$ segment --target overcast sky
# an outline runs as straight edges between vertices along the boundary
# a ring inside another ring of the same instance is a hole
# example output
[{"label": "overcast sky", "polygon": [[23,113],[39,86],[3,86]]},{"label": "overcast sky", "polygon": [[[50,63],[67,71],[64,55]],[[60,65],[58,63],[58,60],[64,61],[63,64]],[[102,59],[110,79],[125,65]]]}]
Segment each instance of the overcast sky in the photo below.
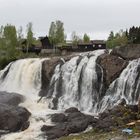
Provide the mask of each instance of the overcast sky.
[{"label": "overcast sky", "polygon": [[128,28],[134,25],[136,26],[140,26],[140,0],[0,0],[0,25],[4,25],[8,23],[15,25],[17,27],[21,26],[25,29],[28,22],[33,22],[33,30],[36,36],[43,36],[48,34],[49,27],[51,22],[57,20],[61,20],[64,24],[66,34],[70,35],[72,31],[76,31],[77,34],[81,35],[84,33],[88,33],[92,39],[106,39],[108,35],[111,30],[116,31]]}]

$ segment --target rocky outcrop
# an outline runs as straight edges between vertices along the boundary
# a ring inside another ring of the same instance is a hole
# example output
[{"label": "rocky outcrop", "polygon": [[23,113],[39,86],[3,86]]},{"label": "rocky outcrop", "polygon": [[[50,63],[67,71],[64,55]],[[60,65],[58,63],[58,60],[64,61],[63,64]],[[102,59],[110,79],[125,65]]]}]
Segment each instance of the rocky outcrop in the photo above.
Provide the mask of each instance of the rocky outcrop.
[{"label": "rocky outcrop", "polygon": [[115,55],[127,60],[131,60],[135,59],[140,58],[140,44],[130,44],[126,46],[118,47],[114,48],[111,53],[113,55]]},{"label": "rocky outcrop", "polygon": [[61,114],[53,114],[52,117],[52,121],[56,123],[56,125],[54,126],[50,126],[44,125],[41,129],[47,137],[48,140],[52,140],[60,137],[68,135],[72,133],[78,133],[84,131],[89,125],[93,124],[98,120],[96,119],[92,116],[86,115],[82,113],[76,109],[72,108],[71,108],[67,110],[66,109],[65,114],[59,113]]},{"label": "rocky outcrop", "polygon": [[27,128],[29,125],[28,119],[31,114],[27,111],[28,110],[22,107],[16,107],[4,104],[1,104],[0,102],[0,130],[4,130],[8,132],[14,132],[19,130],[23,130]]},{"label": "rocky outcrop", "polygon": [[22,95],[15,93],[1,92],[0,90],[0,103],[3,104],[9,105],[16,106],[20,103],[24,101],[24,97]]},{"label": "rocky outcrop", "polygon": [[63,62],[59,59],[61,58],[52,58],[54,59],[50,59],[43,61],[42,66],[42,85],[41,90],[39,94],[41,96],[46,96],[49,86],[50,81],[53,74],[56,66],[58,64]]},{"label": "rocky outcrop", "polygon": [[120,57],[108,54],[104,54],[100,56],[99,57],[97,61],[98,64],[103,68],[104,74],[105,84],[107,87],[117,78],[118,78],[121,73],[126,66],[127,66],[128,62],[120,58]]},{"label": "rocky outcrop", "polygon": [[48,126],[46,125],[42,126],[41,131],[43,131],[45,136],[47,136],[47,139],[50,140],[56,139],[62,137],[62,136],[66,136],[72,133],[78,133],[84,131],[89,125],[92,126],[95,131],[100,132],[110,132],[114,130],[121,129],[125,128],[127,124],[133,121],[138,121],[136,120],[140,119],[138,113],[138,106],[136,105],[127,105],[123,102],[111,109],[107,110],[100,114],[99,115],[98,119],[96,119],[92,116],[81,113],[78,109],[74,108],[70,108],[68,109],[63,113],[54,114],[51,116],[52,120],[55,124],[54,126]]},{"label": "rocky outcrop", "polygon": [[44,96],[46,96],[48,92],[48,90],[52,87],[49,87],[50,82],[56,66],[59,64],[61,65],[62,64],[69,60],[70,60],[70,58],[74,57],[74,55],[72,56],[66,56],[62,58],[60,57],[53,57],[47,60],[44,60],[42,64],[42,77],[41,82],[42,80],[41,90],[39,94],[41,97]]},{"label": "rocky outcrop", "polygon": [[98,130],[99,131],[107,131],[105,132],[111,131],[115,129],[121,128],[125,127],[126,124],[132,121],[139,119],[138,116],[138,106],[136,105],[118,105],[111,109],[107,110],[104,112],[100,114],[99,119],[96,124],[94,124],[92,125],[94,129]]},{"label": "rocky outcrop", "polygon": [[16,93],[0,92],[0,128],[1,132],[0,130],[0,135],[21,130],[21,131],[27,129],[29,125],[29,121],[28,120],[31,114],[30,113],[28,110],[22,107],[18,107],[18,104],[24,101],[24,97],[21,95]]}]

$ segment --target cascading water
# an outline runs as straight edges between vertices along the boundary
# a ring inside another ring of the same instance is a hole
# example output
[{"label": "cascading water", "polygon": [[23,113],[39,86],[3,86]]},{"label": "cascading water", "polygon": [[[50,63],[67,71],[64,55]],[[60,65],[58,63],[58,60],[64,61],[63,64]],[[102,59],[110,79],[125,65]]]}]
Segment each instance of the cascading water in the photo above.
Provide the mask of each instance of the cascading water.
[{"label": "cascading water", "polygon": [[83,55],[77,56],[73,58],[69,61],[62,65],[58,65],[52,78],[51,83],[53,86],[53,90],[51,89],[51,93],[52,103],[50,106],[53,108],[62,109],[66,109],[70,107],[76,107],[80,110],[85,112],[89,112],[97,114],[104,111],[106,109],[112,107],[116,105],[123,99],[125,99],[127,104],[137,104],[140,93],[140,59],[130,61],[129,65],[126,67],[118,79],[117,79],[110,85],[109,89],[105,92],[104,93],[103,73],[103,69],[96,62],[96,58],[104,52],[100,51],[94,51],[96,52],[88,53],[89,54],[85,53]]},{"label": "cascading water", "polygon": [[96,68],[99,67],[101,71],[102,71],[102,69],[96,64],[96,60],[98,56],[104,53],[104,50],[100,50],[98,51],[87,53],[83,53],[82,55],[74,57],[69,61],[62,65],[58,65],[52,78],[51,83],[53,86],[53,92],[51,97],[54,104],[52,105],[54,108],[61,109],[65,109],[71,107],[77,107],[79,110],[87,112],[94,112],[94,108],[100,100],[100,96],[102,91],[103,85],[102,87],[103,81],[103,74],[104,73],[100,72],[100,75],[98,75]]},{"label": "cascading water", "polygon": [[15,139],[22,140],[29,140],[42,139],[38,136],[41,134],[41,130],[40,129],[43,124],[48,121],[48,123],[50,123],[46,115],[51,113],[54,112],[48,109],[47,111],[47,102],[43,100],[40,101],[42,102],[37,103],[37,102],[40,97],[38,95],[39,92],[41,87],[41,73],[42,63],[44,59],[22,59],[24,60],[19,60],[13,63],[8,65],[4,70],[0,71],[0,91],[14,92],[17,93],[21,94],[26,98],[24,103],[21,103],[20,105],[28,109],[31,113],[32,114],[30,118],[30,125],[28,129],[24,131],[15,133],[8,134],[0,138],[3,140],[17,140]]},{"label": "cascading water", "polygon": [[128,66],[124,69],[119,78],[114,81],[110,86],[105,95],[100,104],[100,108],[99,108],[98,112],[102,112],[107,108],[113,107],[114,106],[118,104],[123,99],[125,99],[126,103],[129,104],[137,104],[138,100],[140,96],[140,59],[135,59],[137,60],[130,61]]},{"label": "cascading water", "polygon": [[[105,92],[104,87],[103,70],[101,66],[95,62],[99,56],[104,53],[104,50],[100,50],[92,52],[83,53],[76,56],[72,58],[68,61],[57,65],[54,72],[50,82],[50,86],[46,97],[37,102],[40,98],[38,95],[41,89],[41,76],[42,63],[45,59],[27,59],[19,60],[8,65],[4,70],[0,71],[0,91],[15,92],[21,94],[26,98],[25,102],[20,105],[26,108],[31,112],[30,125],[28,129],[24,131],[15,133],[8,134],[0,138],[3,140],[32,140],[45,139],[40,136],[42,133],[40,129],[44,124],[49,124],[51,123],[49,118],[47,118],[47,114],[50,114],[56,112],[48,108],[48,106],[55,109],[59,112],[64,109],[71,107],[77,107],[81,111],[93,113],[93,114],[101,112],[108,108],[112,107],[118,104],[121,99],[125,99],[128,104],[136,104],[140,95],[140,59],[130,61],[128,66],[124,69],[119,78],[114,81]],[[47,99],[47,98],[51,99],[51,104]],[[47,59],[47,61],[52,61],[50,60]]]}]

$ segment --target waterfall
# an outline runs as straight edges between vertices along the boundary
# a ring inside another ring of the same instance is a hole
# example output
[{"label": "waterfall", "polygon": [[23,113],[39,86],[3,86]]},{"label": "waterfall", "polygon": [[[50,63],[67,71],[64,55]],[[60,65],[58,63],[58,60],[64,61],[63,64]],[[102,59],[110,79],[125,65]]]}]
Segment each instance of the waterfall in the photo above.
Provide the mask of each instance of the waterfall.
[{"label": "waterfall", "polygon": [[39,92],[41,87],[41,74],[42,62],[45,60],[43,59],[34,58],[32,59],[24,59],[16,61],[8,65],[4,70],[0,71],[0,91],[14,92],[17,93],[21,94],[26,98],[25,102],[20,104],[20,106],[22,106],[28,109],[31,113],[30,121],[30,125],[28,129],[24,131],[21,132],[11,133],[1,137],[2,140],[17,140],[15,139],[21,140],[42,139],[44,138],[39,137],[42,132],[41,133],[41,128],[46,122],[51,123],[47,116],[47,114],[50,114],[55,112],[53,111],[48,109],[48,107],[47,100],[41,100],[38,104],[37,102],[40,97],[38,95]]},{"label": "waterfall", "polygon": [[[28,95],[36,94],[38,94],[39,91],[41,86],[41,61],[43,60],[37,59],[22,59],[24,60],[19,60],[13,63],[8,65],[4,70],[0,71],[0,91],[15,92],[25,95],[28,94]],[[34,97],[34,95],[33,95],[33,99]]]},{"label": "waterfall", "polygon": [[89,53],[85,53],[82,55],[74,57],[62,65],[58,64],[56,68],[53,76],[51,82],[52,87],[53,85],[53,89],[50,90],[51,93],[49,94],[51,99],[52,99],[52,103],[50,105],[51,108],[58,109],[66,109],[70,107],[75,107],[82,111],[87,112],[89,112],[97,114],[104,111],[106,109],[114,106],[118,104],[123,99],[125,99],[126,103],[129,104],[136,104],[138,101],[139,96],[140,92],[140,59],[134,60],[129,62],[129,64],[123,71],[120,75],[121,76],[114,81],[113,81],[109,87],[106,92],[104,91],[103,70],[101,66],[96,63],[97,57],[103,53],[102,51],[94,51],[96,52]]},{"label": "waterfall", "polygon": [[[20,104],[22,106],[28,109],[31,113],[30,121],[30,125],[28,129],[24,131],[15,133],[8,134],[0,138],[3,140],[12,140],[10,139],[26,140],[35,139],[45,139],[41,137],[42,132],[41,132],[40,128],[45,124],[49,125],[51,122],[47,115],[53,113],[60,112],[70,107],[75,107],[84,112],[93,113],[98,113],[102,112],[106,109],[114,106],[118,104],[124,98],[128,104],[136,104],[140,95],[140,58],[129,62],[128,66],[124,69],[118,78],[110,84],[109,88],[105,91],[104,77],[104,73],[102,67],[96,63],[98,57],[102,54],[104,54],[104,50],[97,50],[97,51],[78,54],[66,62],[62,59],[64,63],[59,63],[55,68],[54,73],[51,79],[49,87],[46,96],[37,103],[40,97],[38,95],[41,89],[42,80],[42,62],[47,59],[24,59],[13,62],[8,65],[5,69],[0,71],[0,91],[14,92],[21,94],[26,98],[25,102]],[[47,61],[51,61],[49,58]],[[57,110],[51,110],[55,108]]]},{"label": "waterfall", "polygon": [[[54,108],[61,109],[65,109],[71,107],[77,107],[79,110],[87,112],[93,112],[95,107],[100,100],[100,95],[102,94],[102,90],[103,86],[102,87],[103,81],[103,77],[102,68],[97,65],[96,62],[98,56],[104,53],[104,50],[98,50],[100,51],[96,51],[88,53],[84,53],[78,56],[74,57],[62,65],[59,64],[56,68],[53,76],[51,81],[51,85],[53,85],[53,90],[49,91],[53,94],[51,94],[52,102],[51,107]],[[100,76],[97,72],[97,66],[100,72]]]},{"label": "waterfall", "polygon": [[128,66],[124,69],[119,78],[118,78],[111,84],[106,93],[104,97],[100,103],[100,107],[98,111],[99,112],[103,112],[105,109],[110,108],[111,108],[116,105],[119,104],[122,99],[125,99],[126,103],[129,104],[133,104],[133,105],[138,103],[138,100],[140,96],[140,59],[135,59],[137,60],[130,61]]}]

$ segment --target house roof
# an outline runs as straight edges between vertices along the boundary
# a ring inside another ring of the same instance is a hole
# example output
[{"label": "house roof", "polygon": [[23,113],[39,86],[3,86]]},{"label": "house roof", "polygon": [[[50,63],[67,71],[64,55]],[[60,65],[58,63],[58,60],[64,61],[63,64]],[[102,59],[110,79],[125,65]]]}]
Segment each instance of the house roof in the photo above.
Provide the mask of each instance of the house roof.
[{"label": "house roof", "polygon": [[93,44],[106,44],[106,41],[104,40],[91,40],[90,42]]}]

